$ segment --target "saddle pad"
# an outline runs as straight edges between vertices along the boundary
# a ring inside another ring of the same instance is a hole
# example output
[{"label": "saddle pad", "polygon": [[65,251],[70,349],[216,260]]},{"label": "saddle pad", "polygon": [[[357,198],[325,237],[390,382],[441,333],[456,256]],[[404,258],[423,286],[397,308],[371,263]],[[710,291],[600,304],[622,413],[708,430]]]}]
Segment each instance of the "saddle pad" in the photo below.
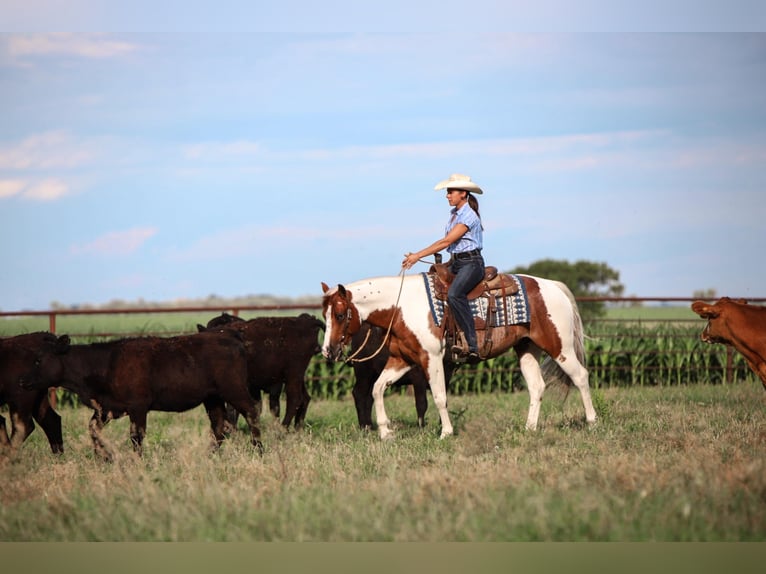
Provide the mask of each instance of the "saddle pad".
[{"label": "saddle pad", "polygon": [[[473,316],[482,319],[492,326],[505,326],[531,322],[527,294],[525,285],[519,277],[513,274],[509,275],[517,282],[519,288],[516,293],[497,300],[497,305],[495,309],[495,317],[491,319],[487,317],[489,302],[488,298],[481,296],[469,302]],[[440,327],[445,313],[446,301],[436,298],[433,283],[433,275],[428,273],[421,273],[424,280],[430,308],[435,324]]]}]

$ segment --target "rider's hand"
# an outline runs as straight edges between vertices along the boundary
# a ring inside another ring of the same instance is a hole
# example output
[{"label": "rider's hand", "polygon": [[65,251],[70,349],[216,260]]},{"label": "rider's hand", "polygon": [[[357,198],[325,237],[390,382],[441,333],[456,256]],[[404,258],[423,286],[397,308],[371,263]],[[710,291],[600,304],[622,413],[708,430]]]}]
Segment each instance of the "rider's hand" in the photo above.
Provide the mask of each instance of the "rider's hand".
[{"label": "rider's hand", "polygon": [[403,257],[405,257],[402,263],[402,268],[407,269],[411,268],[414,264],[418,262],[419,259],[416,254],[408,253]]}]

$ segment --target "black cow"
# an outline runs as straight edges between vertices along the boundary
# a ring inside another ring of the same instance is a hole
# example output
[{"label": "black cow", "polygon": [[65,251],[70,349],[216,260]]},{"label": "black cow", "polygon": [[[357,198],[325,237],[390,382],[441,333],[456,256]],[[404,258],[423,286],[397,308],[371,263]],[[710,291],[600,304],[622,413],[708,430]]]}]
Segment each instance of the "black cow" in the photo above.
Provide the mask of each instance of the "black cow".
[{"label": "black cow", "polygon": [[[354,356],[357,361],[352,361],[353,368],[355,375],[355,382],[352,392],[355,403],[359,426],[363,429],[372,429],[372,420],[371,416],[373,404],[372,391],[373,385],[382,371],[389,357],[389,352],[385,345],[379,350],[385,336],[385,330],[363,322],[360,330],[353,336],[351,346],[352,351],[350,356]],[[428,402],[427,396],[428,384],[423,372],[419,367],[415,367],[396,382],[393,386],[412,385],[415,399],[418,424],[421,428],[425,426],[425,414],[427,410]],[[444,364],[446,384],[448,385],[456,365],[445,359]],[[364,344],[361,350],[356,350]]]},{"label": "black cow", "polygon": [[40,352],[35,368],[24,378],[24,386],[31,388],[46,388],[54,383],[76,393],[84,404],[95,410],[89,425],[96,453],[109,460],[113,457],[101,436],[101,428],[111,420],[127,415],[131,419],[130,435],[134,450],[141,455],[148,411],[183,412],[204,403],[209,418],[214,439],[213,448],[217,450],[224,438],[224,403],[229,403],[248,420],[254,446],[262,450],[255,403],[247,388],[247,367],[244,343],[238,333],[231,330],[213,330],[199,334],[173,337],[138,337],[91,345],[72,345],[66,335],[59,338],[57,349]]},{"label": "black cow", "polygon": [[[212,328],[232,329],[240,333],[245,342],[248,367],[248,388],[260,408],[261,392],[266,392],[269,396],[270,411],[276,419],[280,417],[280,397],[284,387],[286,398],[286,410],[282,425],[288,428],[293,421],[296,430],[304,425],[307,409],[311,398],[306,387],[305,374],[312,357],[321,351],[318,340],[319,331],[324,329],[324,322],[306,312],[296,317],[261,317],[245,320],[225,313],[209,321],[206,327],[198,325],[198,331],[204,332]],[[237,418],[236,413],[228,419],[233,426]]]},{"label": "black cow", "polygon": [[9,438],[5,424],[5,419],[0,415],[0,447],[17,449],[35,428],[34,420],[38,423],[46,435],[52,452],[57,455],[64,451],[61,418],[51,405],[47,389],[30,390],[22,388],[19,383],[20,379],[33,365],[38,353],[47,347],[51,349],[56,345],[57,336],[46,332],[38,332],[0,339],[0,404],[8,404],[12,430]]}]

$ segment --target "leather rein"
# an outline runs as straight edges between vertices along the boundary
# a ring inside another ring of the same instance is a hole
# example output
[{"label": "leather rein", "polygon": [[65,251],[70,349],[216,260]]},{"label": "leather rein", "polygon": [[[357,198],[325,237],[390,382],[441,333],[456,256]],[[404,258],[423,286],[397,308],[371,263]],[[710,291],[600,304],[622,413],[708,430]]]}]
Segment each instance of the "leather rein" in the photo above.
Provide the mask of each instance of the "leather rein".
[{"label": "leather rein", "polygon": [[[369,339],[371,331],[369,328],[363,342],[352,355],[343,360],[347,363],[356,363],[365,362],[376,357],[386,345],[392,329],[393,323],[399,310],[399,303],[403,287],[403,283],[405,275],[405,270],[403,269],[398,273],[402,276],[397,297],[393,312],[386,333],[380,346],[369,356],[362,358],[355,358],[366,345]],[[351,309],[348,309],[344,334],[347,332],[351,317]]]}]

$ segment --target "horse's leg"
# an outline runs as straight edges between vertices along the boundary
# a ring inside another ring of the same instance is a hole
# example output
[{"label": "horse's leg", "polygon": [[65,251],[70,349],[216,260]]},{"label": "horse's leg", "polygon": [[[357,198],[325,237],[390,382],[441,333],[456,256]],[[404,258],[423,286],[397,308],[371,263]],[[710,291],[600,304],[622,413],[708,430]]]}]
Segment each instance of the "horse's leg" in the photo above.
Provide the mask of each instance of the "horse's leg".
[{"label": "horse's leg", "polygon": [[440,438],[444,438],[453,434],[454,430],[448,412],[445,374],[442,357],[435,355],[430,355],[428,366],[428,382],[431,389],[433,400],[440,416],[441,428]]},{"label": "horse's leg", "polygon": [[393,434],[389,427],[390,421],[387,416],[384,405],[384,394],[386,389],[411,369],[411,366],[398,359],[391,357],[375,382],[373,386],[372,394],[380,438],[385,439],[393,438]]},{"label": "horse's leg", "polygon": [[567,350],[562,352],[562,356],[556,359],[556,362],[580,392],[583,405],[585,410],[587,423],[592,424],[596,422],[597,415],[593,406],[589,385],[589,374],[587,369],[578,360],[574,350]]},{"label": "horse's leg", "polygon": [[520,369],[525,381],[529,394],[529,407],[526,428],[529,430],[536,430],[545,386],[540,367],[539,360],[541,353],[540,349],[534,345],[527,343],[523,343],[515,347],[519,360]]}]

